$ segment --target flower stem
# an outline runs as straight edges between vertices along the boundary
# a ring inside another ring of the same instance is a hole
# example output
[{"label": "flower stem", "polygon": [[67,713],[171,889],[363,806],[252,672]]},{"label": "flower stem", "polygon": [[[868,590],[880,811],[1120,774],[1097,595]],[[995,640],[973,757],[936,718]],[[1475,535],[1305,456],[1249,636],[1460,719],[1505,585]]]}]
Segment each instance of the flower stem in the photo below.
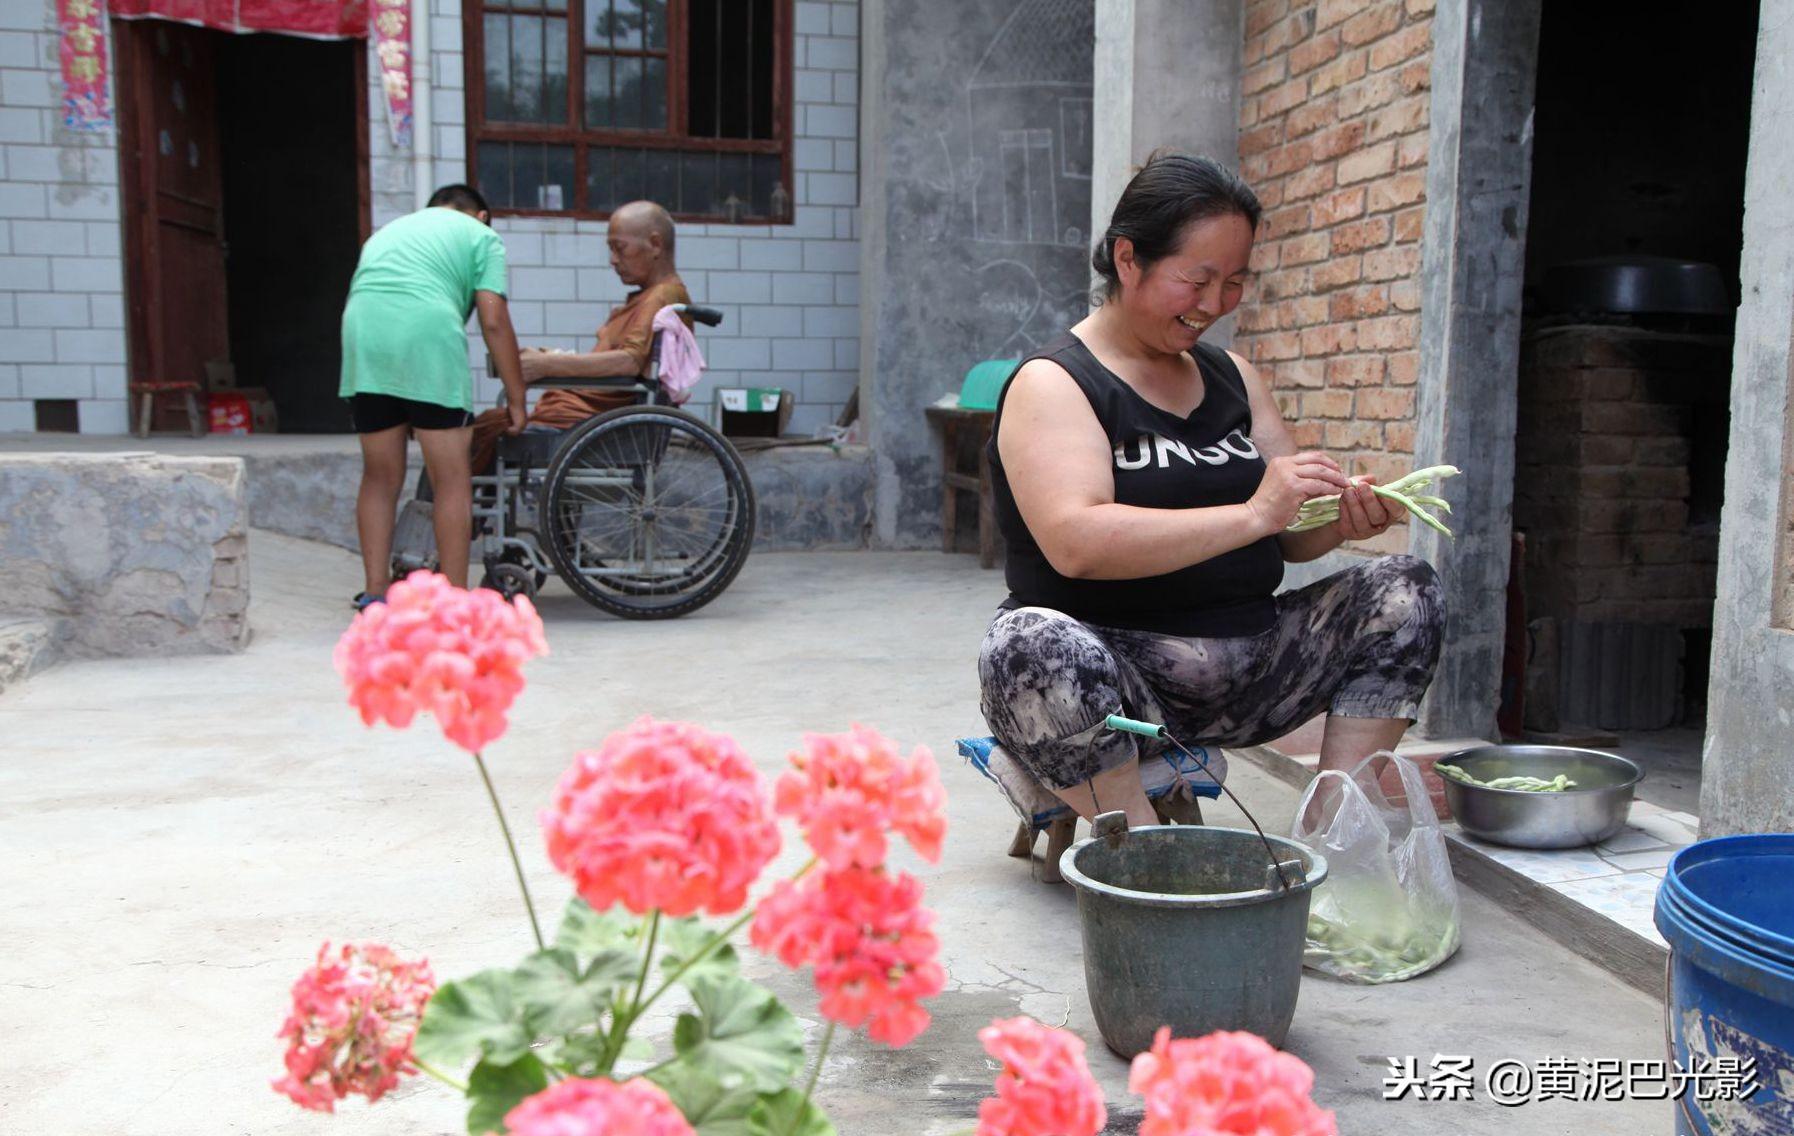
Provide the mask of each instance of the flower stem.
[{"label": "flower stem", "polygon": [[815,1064],[805,1086],[802,1099],[794,1115],[792,1128],[787,1130],[787,1136],[794,1136],[819,1078],[827,1054],[836,1030],[836,1023],[831,1020],[824,1033],[818,1049]]},{"label": "flower stem", "polygon": [[[631,1007],[639,1007],[648,976],[650,972],[652,959],[656,943],[661,914],[656,908],[650,916],[641,969],[634,994],[631,999]],[[639,1008],[631,1011],[630,1016],[631,1021],[640,1014]]]},{"label": "flower stem", "polygon": [[429,1064],[417,1058],[413,1055],[410,1060],[421,1072],[465,1094],[468,1087],[464,1084],[438,1070]]},{"label": "flower stem", "polygon": [[[647,998],[635,1007],[633,1015],[638,1017],[688,972],[731,938],[733,934],[752,919],[757,909],[750,908],[715,936],[671,973]],[[791,876],[792,883],[800,880],[818,864],[819,860],[813,856]]]},{"label": "flower stem", "polygon": [[501,804],[480,753],[476,751],[472,755],[501,829],[528,915],[532,931],[538,950],[547,950],[514,842]]}]

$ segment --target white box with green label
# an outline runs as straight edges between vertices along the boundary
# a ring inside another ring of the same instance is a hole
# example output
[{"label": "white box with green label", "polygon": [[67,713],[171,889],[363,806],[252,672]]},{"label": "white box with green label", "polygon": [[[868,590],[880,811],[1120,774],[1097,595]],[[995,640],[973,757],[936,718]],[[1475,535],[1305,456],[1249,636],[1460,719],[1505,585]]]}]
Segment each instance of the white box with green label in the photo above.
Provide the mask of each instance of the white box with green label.
[{"label": "white box with green label", "polygon": [[722,409],[733,412],[773,412],[778,410],[781,399],[786,392],[779,388],[730,388],[724,387],[717,390]]}]

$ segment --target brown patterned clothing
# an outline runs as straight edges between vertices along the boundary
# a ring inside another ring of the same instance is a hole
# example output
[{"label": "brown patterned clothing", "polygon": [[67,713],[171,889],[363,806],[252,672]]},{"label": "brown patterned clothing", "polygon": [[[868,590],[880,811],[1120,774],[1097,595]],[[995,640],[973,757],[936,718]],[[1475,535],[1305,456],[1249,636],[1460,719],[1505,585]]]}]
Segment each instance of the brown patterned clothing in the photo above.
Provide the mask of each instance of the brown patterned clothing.
[{"label": "brown patterned clothing", "polygon": [[[661,308],[672,303],[691,303],[690,297],[681,279],[676,274],[659,283],[629,294],[623,304],[613,309],[597,334],[593,352],[623,350],[635,357],[637,375],[646,369],[653,338],[652,322]],[[635,395],[630,391],[551,389],[544,392],[527,418],[527,425],[566,430],[599,414],[632,403]],[[493,461],[497,438],[503,434],[508,419],[503,408],[482,412],[474,421],[472,467],[475,474],[487,472]]]}]

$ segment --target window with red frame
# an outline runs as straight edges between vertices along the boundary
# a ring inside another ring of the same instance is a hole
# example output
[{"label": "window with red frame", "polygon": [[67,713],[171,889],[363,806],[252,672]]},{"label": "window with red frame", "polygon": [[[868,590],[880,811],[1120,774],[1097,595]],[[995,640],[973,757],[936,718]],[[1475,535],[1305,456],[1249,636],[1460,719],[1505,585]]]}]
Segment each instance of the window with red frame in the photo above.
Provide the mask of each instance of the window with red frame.
[{"label": "window with red frame", "polygon": [[623,202],[644,198],[664,205],[681,221],[776,223],[791,219],[791,0],[470,0],[464,8],[469,150],[475,183],[498,213],[604,216]]}]

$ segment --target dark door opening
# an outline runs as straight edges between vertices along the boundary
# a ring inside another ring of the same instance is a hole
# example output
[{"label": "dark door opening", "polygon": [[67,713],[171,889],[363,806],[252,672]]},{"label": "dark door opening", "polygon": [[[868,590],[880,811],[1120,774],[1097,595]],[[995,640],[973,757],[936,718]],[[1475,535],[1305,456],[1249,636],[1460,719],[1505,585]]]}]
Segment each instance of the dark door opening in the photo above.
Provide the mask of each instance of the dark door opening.
[{"label": "dark door opening", "polygon": [[282,433],[347,432],[350,420],[337,392],[340,369],[340,318],[362,238],[361,169],[363,45],[362,41],[316,41],[277,35],[228,36],[219,53],[217,79],[224,190],[231,357],[239,386],[266,388],[275,403]]},{"label": "dark door opening", "polygon": [[[235,35],[157,19],[113,21],[118,54],[131,370],[134,379],[207,382],[207,363],[230,361],[239,387],[266,389],[285,432],[346,432],[349,418],[336,396],[340,365],[339,319],[367,222],[365,42],[319,41],[272,34]],[[185,430],[185,411],[165,405],[153,426]]]},{"label": "dark door opening", "polygon": [[1758,7],[1754,0],[1712,7],[1698,20],[1634,6],[1546,0],[1541,13],[1519,382],[1514,522],[1526,536],[1521,582],[1526,628],[1509,627],[1514,656],[1527,659],[1522,690],[1524,734],[1611,746],[1652,766],[1640,795],[1666,807],[1693,812],[1697,798],[1723,478]]}]

